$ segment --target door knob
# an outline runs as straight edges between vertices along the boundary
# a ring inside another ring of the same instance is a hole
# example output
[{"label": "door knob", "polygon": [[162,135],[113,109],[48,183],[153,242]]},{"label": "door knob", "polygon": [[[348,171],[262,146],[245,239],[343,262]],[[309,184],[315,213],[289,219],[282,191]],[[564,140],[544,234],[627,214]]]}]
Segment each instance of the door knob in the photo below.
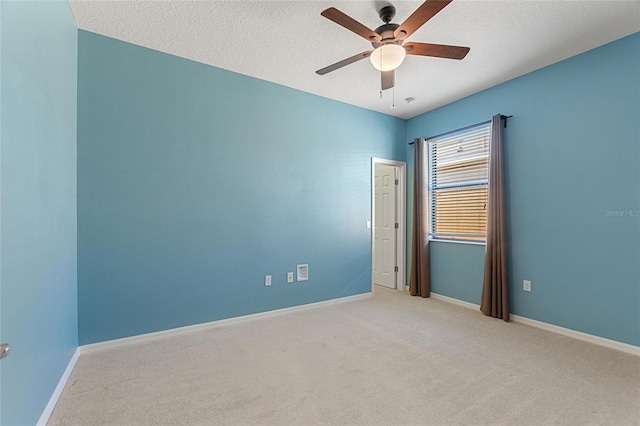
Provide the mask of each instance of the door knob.
[{"label": "door knob", "polygon": [[8,344],[0,344],[0,359],[2,359],[9,355],[10,349]]}]

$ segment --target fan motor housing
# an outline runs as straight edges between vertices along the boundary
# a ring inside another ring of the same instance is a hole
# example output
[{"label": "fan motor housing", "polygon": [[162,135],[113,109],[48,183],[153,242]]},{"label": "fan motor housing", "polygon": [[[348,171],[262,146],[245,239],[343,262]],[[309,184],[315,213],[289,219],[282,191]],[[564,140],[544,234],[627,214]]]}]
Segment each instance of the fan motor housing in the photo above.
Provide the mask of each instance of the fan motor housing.
[{"label": "fan motor housing", "polygon": [[395,41],[394,31],[400,26],[397,24],[391,23],[387,23],[373,30],[382,37],[382,42],[372,43],[375,47],[381,44],[388,44],[390,43],[401,44],[401,41]]}]

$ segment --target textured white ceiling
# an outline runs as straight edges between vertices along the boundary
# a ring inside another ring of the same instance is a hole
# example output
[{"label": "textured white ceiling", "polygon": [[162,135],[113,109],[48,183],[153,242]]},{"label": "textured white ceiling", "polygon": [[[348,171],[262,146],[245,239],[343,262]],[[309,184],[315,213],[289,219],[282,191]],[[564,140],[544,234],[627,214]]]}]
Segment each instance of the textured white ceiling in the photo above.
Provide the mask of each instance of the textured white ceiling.
[{"label": "textured white ceiling", "polygon": [[[408,56],[396,72],[396,87],[380,95],[380,75],[366,59],[323,76],[316,75],[316,70],[371,48],[367,41],[321,16],[320,11],[333,6],[372,29],[382,24],[378,16],[378,9],[392,3],[398,11],[393,22],[402,23],[423,1],[301,1],[234,0],[202,1],[189,0],[121,1],[71,0],[70,5],[79,28],[164,52],[398,117],[409,118],[524,74],[636,32],[640,31],[640,1],[521,1],[455,0],[407,40],[412,41],[469,46],[472,51],[461,61],[413,56]],[[411,104],[404,102],[409,96],[417,99]]]}]

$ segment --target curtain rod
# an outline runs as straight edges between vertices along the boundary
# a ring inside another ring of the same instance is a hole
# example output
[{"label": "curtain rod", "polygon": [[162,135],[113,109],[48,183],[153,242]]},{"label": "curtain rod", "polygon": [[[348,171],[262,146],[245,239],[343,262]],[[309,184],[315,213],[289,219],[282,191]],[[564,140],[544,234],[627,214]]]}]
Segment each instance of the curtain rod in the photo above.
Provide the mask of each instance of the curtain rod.
[{"label": "curtain rod", "polygon": [[[467,126],[463,128],[455,130],[455,132],[460,131],[462,131],[471,128],[484,124],[490,123],[491,121],[492,120],[489,120]],[[513,115],[505,116],[507,115],[501,115],[501,119],[504,120],[504,128],[508,127],[507,126],[507,121],[508,119],[513,117]],[[454,131],[452,131],[448,132],[442,133],[438,135],[425,138],[427,140],[437,138],[439,137],[453,132]],[[408,145],[413,145],[414,143],[413,141],[408,143]]]}]

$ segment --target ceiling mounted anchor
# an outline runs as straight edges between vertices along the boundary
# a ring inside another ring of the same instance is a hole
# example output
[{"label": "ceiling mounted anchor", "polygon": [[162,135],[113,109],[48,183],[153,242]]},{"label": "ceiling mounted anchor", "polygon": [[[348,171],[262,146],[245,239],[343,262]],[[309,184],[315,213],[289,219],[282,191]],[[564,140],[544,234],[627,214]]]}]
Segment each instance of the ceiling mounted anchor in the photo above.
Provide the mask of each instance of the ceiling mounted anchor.
[{"label": "ceiling mounted anchor", "polygon": [[380,19],[386,24],[390,23],[394,17],[396,13],[396,10],[394,6],[390,5],[389,5],[380,9],[379,14]]}]

